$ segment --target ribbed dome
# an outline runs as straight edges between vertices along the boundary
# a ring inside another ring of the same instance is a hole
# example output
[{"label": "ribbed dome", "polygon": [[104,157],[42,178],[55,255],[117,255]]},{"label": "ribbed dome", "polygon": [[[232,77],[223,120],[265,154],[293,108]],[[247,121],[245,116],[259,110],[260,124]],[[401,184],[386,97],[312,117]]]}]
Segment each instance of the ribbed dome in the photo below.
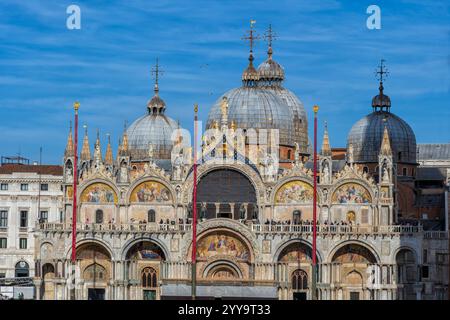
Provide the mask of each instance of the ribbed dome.
[{"label": "ribbed dome", "polygon": [[163,114],[149,114],[136,119],[127,130],[127,133],[129,141],[129,149],[133,160],[142,160],[148,158],[148,154],[149,146],[152,145],[154,157],[154,159],[170,159],[173,143],[171,139],[172,134],[178,127],[177,123],[172,119]]},{"label": "ribbed dome", "polygon": [[386,119],[386,124],[389,134],[394,161],[398,162],[416,164],[416,139],[413,131],[409,125],[403,120],[397,116],[387,111],[375,111],[361,119],[353,125],[348,135],[347,142],[347,147],[352,144],[354,151],[354,161],[362,163],[377,163],[384,131],[384,119]]},{"label": "ribbed dome", "polygon": [[254,128],[255,129],[278,129],[279,133],[280,145],[290,146],[294,146],[295,136],[292,119],[295,116],[285,101],[272,91],[263,88],[243,86],[242,87],[230,90],[218,99],[209,112],[207,123],[206,125],[207,129],[212,128],[215,121],[220,124],[222,115],[221,110],[221,105],[223,97],[228,97],[228,119],[229,123],[234,122],[237,128],[246,129]]},{"label": "ribbed dome", "polygon": [[264,84],[264,82],[280,81],[280,82],[284,80],[285,75],[283,67],[281,65],[271,58],[268,58],[268,59],[259,65],[257,70],[259,77],[261,83]]}]

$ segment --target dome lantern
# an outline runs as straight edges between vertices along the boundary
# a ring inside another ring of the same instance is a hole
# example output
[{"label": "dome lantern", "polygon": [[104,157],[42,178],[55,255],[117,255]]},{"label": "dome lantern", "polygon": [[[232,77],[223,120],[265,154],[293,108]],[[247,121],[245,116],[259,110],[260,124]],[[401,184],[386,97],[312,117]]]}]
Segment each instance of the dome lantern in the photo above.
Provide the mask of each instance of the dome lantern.
[{"label": "dome lantern", "polygon": [[385,61],[386,60],[382,59],[379,68],[375,72],[380,83],[379,88],[379,94],[375,96],[372,100],[372,107],[374,111],[385,111],[390,112],[391,102],[389,96],[385,95],[384,92],[383,80],[388,76],[389,72],[385,66],[384,63]]}]

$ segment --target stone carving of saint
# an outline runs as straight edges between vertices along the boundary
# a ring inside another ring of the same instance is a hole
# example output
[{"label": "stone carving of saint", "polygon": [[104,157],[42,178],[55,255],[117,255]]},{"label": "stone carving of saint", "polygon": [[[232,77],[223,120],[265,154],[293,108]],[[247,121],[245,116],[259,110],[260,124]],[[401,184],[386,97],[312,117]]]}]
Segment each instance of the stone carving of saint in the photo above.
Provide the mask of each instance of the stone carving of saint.
[{"label": "stone carving of saint", "polygon": [[294,160],[296,164],[298,163],[300,159],[299,158],[299,145],[296,141],[295,143],[294,156]]},{"label": "stone carving of saint", "polygon": [[322,176],[323,178],[323,183],[329,183],[329,168],[328,161],[324,161],[323,164]]},{"label": "stone carving of saint", "polygon": [[245,220],[246,218],[246,209],[244,205],[245,204],[241,204],[239,212],[239,216],[240,220]]},{"label": "stone carving of saint", "polygon": [[174,166],[173,171],[173,179],[176,180],[180,180],[182,179],[182,175],[184,159],[182,152],[179,152],[175,157],[173,165]]},{"label": "stone carving of saint", "polygon": [[258,218],[258,208],[256,204],[253,209],[252,216],[252,220],[257,220]]},{"label": "stone carving of saint", "polygon": [[383,167],[383,172],[382,181],[385,182],[389,182],[389,177],[388,168],[387,170],[386,166]]},{"label": "stone carving of saint", "polygon": [[126,182],[128,178],[128,171],[127,164],[124,160],[121,164],[120,171],[120,181],[122,182]]},{"label": "stone carving of saint", "polygon": [[73,182],[73,170],[72,165],[69,161],[66,166],[66,178],[67,182]]},{"label": "stone carving of saint", "polygon": [[328,191],[327,189],[323,189],[323,193],[322,191],[323,197],[323,201],[326,202],[327,200],[328,195]]},{"label": "stone carving of saint", "polygon": [[353,146],[350,142],[347,153],[347,162],[351,165],[353,165],[354,159],[354,151]]},{"label": "stone carving of saint", "polygon": [[207,209],[206,203],[203,202],[201,206],[201,210],[200,214],[201,213],[200,217],[202,220],[206,219]]}]

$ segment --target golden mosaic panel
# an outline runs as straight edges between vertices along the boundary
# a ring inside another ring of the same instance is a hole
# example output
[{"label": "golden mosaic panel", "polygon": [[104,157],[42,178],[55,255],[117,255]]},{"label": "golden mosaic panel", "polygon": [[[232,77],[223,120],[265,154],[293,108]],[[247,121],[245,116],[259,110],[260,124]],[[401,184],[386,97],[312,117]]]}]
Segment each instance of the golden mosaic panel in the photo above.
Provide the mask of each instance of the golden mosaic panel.
[{"label": "golden mosaic panel", "polygon": [[199,258],[207,258],[212,257],[217,255],[226,256],[230,256],[235,258],[239,260],[249,260],[250,256],[250,253],[247,247],[241,240],[234,236],[226,233],[216,232],[217,233],[210,234],[199,241],[197,247],[197,254]]},{"label": "golden mosaic panel", "polygon": [[81,197],[81,202],[88,203],[117,203],[117,195],[112,188],[108,185],[104,183],[95,183],[90,185],[82,192]]},{"label": "golden mosaic panel", "polygon": [[142,183],[135,187],[131,194],[130,198],[130,202],[140,202],[144,203],[155,202],[164,203],[172,201],[172,197],[170,192],[168,188],[162,184],[156,181],[147,181]]},{"label": "golden mosaic panel", "polygon": [[348,204],[364,204],[371,203],[372,201],[369,191],[360,185],[355,183],[348,183],[341,186],[333,193],[332,200],[333,203]]},{"label": "golden mosaic panel", "polygon": [[311,203],[313,200],[313,187],[309,184],[302,181],[292,181],[285,184],[279,188],[275,196],[275,203],[278,204],[305,203]]}]

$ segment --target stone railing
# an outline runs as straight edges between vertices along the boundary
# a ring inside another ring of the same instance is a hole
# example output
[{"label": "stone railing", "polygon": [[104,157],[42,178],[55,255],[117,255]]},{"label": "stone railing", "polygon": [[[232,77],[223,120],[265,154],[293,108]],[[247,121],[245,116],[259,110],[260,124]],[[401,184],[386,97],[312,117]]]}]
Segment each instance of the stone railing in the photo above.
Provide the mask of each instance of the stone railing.
[{"label": "stone railing", "polygon": [[[336,225],[317,225],[316,230],[318,234],[411,234],[421,232],[423,231],[422,226],[414,226],[396,225],[380,226]],[[256,233],[295,234],[313,234],[313,226],[308,224],[309,225],[265,224],[264,225],[258,224],[253,224],[251,227],[252,231]]]},{"label": "stone railing", "polygon": [[[82,232],[119,232],[142,233],[161,233],[182,232],[191,231],[191,224],[171,224],[149,223],[141,224],[137,223],[119,224],[115,224],[77,223],[77,231]],[[68,223],[42,223],[37,225],[37,229],[43,231],[53,231],[72,232],[72,224]]]},{"label": "stone railing", "polygon": [[[421,225],[416,226],[400,225],[377,226],[323,225],[317,225],[317,233],[319,236],[336,235],[384,235],[388,234],[399,235],[410,235],[422,233],[425,239],[448,239],[449,235],[446,231],[424,231]],[[77,232],[111,232],[118,233],[122,232],[135,233],[167,233],[188,232],[192,231],[191,224],[165,223],[140,223],[114,223],[101,224],[91,223],[77,223]],[[250,224],[246,225],[251,231],[257,234],[295,234],[312,235],[313,231],[313,226],[304,224],[303,225],[285,224]],[[42,231],[49,231],[72,232],[72,224],[68,223],[37,223],[36,229]]]}]

